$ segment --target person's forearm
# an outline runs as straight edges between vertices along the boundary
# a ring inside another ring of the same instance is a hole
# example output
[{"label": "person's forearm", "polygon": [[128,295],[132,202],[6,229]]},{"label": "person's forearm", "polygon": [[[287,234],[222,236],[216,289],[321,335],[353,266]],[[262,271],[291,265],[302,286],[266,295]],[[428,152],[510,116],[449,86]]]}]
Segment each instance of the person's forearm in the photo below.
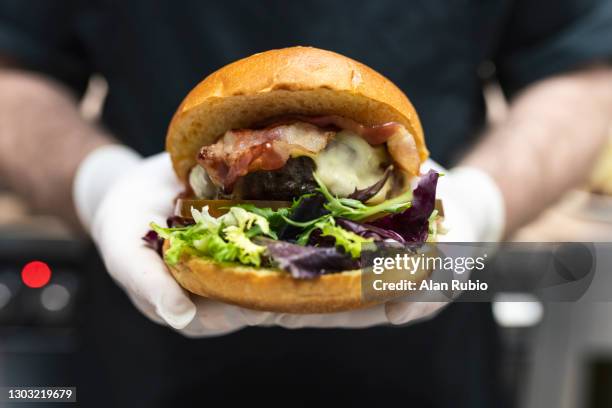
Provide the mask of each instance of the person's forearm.
[{"label": "person's forearm", "polygon": [[44,212],[59,215],[75,226],[76,221],[71,192],[73,178],[79,164],[86,155],[95,148],[105,144],[112,143],[112,139],[102,131],[80,117],[75,97],[58,83],[51,79],[25,71],[0,68],[0,178],[4,184],[26,198],[33,207]]},{"label": "person's forearm", "polygon": [[503,122],[489,130],[478,145],[459,164],[478,167],[489,173],[499,185],[506,203],[506,232],[510,233],[531,219],[562,195],[564,191],[584,181],[609,134],[612,121],[612,67],[598,67],[544,80],[528,88],[511,103],[509,115]]}]

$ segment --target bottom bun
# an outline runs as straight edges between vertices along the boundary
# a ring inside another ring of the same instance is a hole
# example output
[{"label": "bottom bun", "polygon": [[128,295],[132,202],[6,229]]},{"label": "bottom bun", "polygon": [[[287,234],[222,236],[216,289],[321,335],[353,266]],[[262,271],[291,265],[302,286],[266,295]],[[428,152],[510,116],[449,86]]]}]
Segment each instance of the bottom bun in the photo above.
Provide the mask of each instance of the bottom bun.
[{"label": "bottom bun", "polygon": [[[184,255],[177,265],[168,266],[172,274],[179,284],[188,291],[198,295],[247,308],[274,312],[303,314],[314,313],[327,313],[344,311],[363,308],[384,302],[398,296],[391,296],[387,293],[364,301],[362,294],[362,270],[352,270],[320,276],[314,279],[296,279],[284,271],[267,268],[255,268],[237,264],[223,264],[206,257]],[[420,281],[424,276],[415,276],[415,280]],[[164,246],[164,252],[168,247],[167,241]]]}]

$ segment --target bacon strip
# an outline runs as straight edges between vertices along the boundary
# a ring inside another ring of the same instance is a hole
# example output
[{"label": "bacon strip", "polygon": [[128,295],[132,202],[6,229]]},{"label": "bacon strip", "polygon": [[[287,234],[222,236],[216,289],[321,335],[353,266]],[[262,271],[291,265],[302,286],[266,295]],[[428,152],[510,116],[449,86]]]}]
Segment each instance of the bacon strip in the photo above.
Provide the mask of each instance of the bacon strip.
[{"label": "bacon strip", "polygon": [[313,117],[296,115],[279,118],[266,128],[255,130],[245,129],[227,131],[222,138],[214,144],[202,147],[197,160],[204,167],[214,184],[224,188],[226,193],[230,192],[238,178],[252,172],[260,170],[276,170],[282,168],[290,157],[296,153],[307,153],[316,154],[325,148],[329,140],[336,133],[329,128],[348,130],[362,137],[371,145],[387,144],[388,151],[398,167],[412,175],[419,175],[420,159],[414,138],[402,124],[396,122],[392,122],[371,126],[365,126],[351,119],[335,115],[330,115]]},{"label": "bacon strip", "polygon": [[404,128],[400,123],[394,122],[389,122],[378,125],[369,126],[365,126],[351,119],[335,115],[327,115],[325,116],[310,117],[306,116],[296,116],[295,119],[304,122],[312,124],[322,128],[333,126],[339,129],[348,130],[363,137],[370,145],[379,145],[386,142],[390,137]]},{"label": "bacon strip", "polygon": [[224,188],[225,192],[230,192],[238,178],[252,172],[260,170],[274,170],[282,168],[290,157],[296,153],[316,154],[325,148],[329,140],[335,132],[324,130],[314,125],[303,123],[295,123],[290,125],[279,125],[258,130],[244,129],[227,131],[219,141],[212,145],[202,147],[198,157],[198,162],[204,167],[214,184]]}]

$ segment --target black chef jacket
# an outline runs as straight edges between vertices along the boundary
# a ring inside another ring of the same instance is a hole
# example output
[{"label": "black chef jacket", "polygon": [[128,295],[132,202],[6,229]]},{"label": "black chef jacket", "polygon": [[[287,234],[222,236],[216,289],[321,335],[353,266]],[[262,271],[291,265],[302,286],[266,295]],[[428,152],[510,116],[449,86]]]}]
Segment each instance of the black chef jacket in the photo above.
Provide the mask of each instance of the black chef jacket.
[{"label": "black chef jacket", "polygon": [[[90,76],[96,72],[107,79],[110,90],[103,110],[103,124],[119,139],[146,155],[162,151],[167,122],[186,93],[205,76],[229,62],[256,52],[293,45],[310,45],[339,52],[369,65],[391,79],[409,96],[419,113],[433,158],[447,165],[465,149],[483,126],[484,116],[482,63],[496,67],[495,75],[509,97],[534,81],[599,61],[608,61],[612,55],[612,0],[544,0],[282,1],[219,1],[3,0],[0,4],[0,53],[20,63],[23,67],[50,75],[82,94]],[[230,405],[239,401],[292,406],[379,406],[392,402],[415,407],[503,407],[499,384],[498,347],[494,324],[488,304],[454,304],[432,321],[405,328],[375,328],[364,330],[286,330],[278,328],[249,328],[228,336],[200,340],[188,339],[147,321],[130,304],[97,263],[92,263],[90,291],[83,311],[81,349],[77,361],[79,398],[83,406],[181,406],[196,402],[206,406]]]}]

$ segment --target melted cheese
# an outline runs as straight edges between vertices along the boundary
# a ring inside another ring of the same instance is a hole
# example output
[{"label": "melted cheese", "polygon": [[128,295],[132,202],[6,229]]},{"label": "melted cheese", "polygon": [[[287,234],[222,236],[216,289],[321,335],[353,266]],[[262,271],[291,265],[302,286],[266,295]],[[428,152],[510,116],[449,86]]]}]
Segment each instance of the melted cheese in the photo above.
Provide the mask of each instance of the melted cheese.
[{"label": "melted cheese", "polygon": [[[374,184],[384,176],[384,164],[391,162],[384,145],[374,147],[368,144],[364,139],[349,131],[344,130],[339,132],[323,151],[313,158],[317,166],[316,174],[333,194],[343,197],[350,195],[356,189],[362,189]],[[389,188],[389,181],[382,190],[374,197],[370,201],[374,203],[383,200]]]}]

